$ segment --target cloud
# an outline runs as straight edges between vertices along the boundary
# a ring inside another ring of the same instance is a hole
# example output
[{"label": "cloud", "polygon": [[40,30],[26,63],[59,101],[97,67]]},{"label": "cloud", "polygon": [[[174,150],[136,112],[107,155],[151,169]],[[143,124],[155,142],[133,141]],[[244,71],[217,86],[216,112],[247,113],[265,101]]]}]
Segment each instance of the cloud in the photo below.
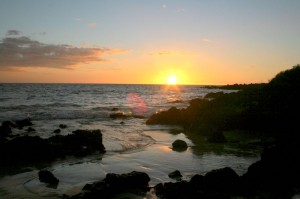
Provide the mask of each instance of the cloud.
[{"label": "cloud", "polygon": [[165,51],[161,51],[154,53],[150,53],[151,56],[189,56],[193,54],[189,53],[181,52]]},{"label": "cloud", "polygon": [[94,28],[98,25],[95,23],[90,23],[89,22],[88,27],[93,28]]},{"label": "cloud", "polygon": [[165,8],[166,10],[167,6],[166,4],[162,4],[161,6],[164,10]]},{"label": "cloud", "polygon": [[8,30],[6,34],[6,36],[18,36],[22,34],[22,32],[17,30]]},{"label": "cloud", "polygon": [[202,42],[207,43],[216,43],[214,41],[207,38],[203,38],[202,41]]},{"label": "cloud", "polygon": [[87,64],[106,61],[103,57],[105,54],[109,55],[119,53],[123,53],[127,52],[126,50],[94,47],[76,47],[69,45],[61,45],[47,44],[36,41],[24,36],[20,37],[7,37],[1,40],[0,45],[0,69],[5,70],[10,70],[14,68],[33,67],[43,67],[54,68],[69,69],[73,68],[76,64]]}]

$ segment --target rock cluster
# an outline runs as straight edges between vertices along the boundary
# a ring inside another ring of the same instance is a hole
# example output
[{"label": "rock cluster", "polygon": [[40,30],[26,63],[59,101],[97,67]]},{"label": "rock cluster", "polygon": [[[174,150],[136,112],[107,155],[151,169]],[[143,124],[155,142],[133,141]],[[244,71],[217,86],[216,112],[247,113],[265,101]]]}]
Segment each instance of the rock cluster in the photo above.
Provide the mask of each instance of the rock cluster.
[{"label": "rock cluster", "polygon": [[83,192],[72,197],[64,196],[64,198],[79,199],[105,198],[107,199],[112,198],[119,194],[124,193],[134,193],[143,196],[147,192],[148,188],[148,183],[150,180],[149,176],[146,173],[133,171],[134,172],[124,174],[120,174],[108,173],[105,179],[96,182],[92,184],[88,184],[83,187]]},{"label": "rock cluster", "polygon": [[24,119],[26,120],[21,120],[14,123],[9,121],[3,122],[0,128],[0,158],[1,156],[0,166],[14,166],[44,162],[48,162],[53,160],[57,158],[62,158],[66,156],[85,156],[96,152],[103,153],[105,152],[105,148],[102,142],[102,134],[100,130],[77,130],[65,136],[60,135],[56,135],[51,137],[47,139],[40,138],[39,136],[27,136],[29,135],[13,137],[11,135],[11,128],[18,128],[30,125],[33,125],[29,119]]}]

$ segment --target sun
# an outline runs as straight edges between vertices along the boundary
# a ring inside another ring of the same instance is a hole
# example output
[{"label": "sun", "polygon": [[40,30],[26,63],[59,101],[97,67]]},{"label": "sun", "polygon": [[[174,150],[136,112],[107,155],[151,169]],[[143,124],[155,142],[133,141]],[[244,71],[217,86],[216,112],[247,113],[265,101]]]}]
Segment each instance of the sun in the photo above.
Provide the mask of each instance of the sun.
[{"label": "sun", "polygon": [[175,85],[177,82],[177,77],[174,75],[172,75],[168,77],[167,80],[168,84],[171,85]]}]

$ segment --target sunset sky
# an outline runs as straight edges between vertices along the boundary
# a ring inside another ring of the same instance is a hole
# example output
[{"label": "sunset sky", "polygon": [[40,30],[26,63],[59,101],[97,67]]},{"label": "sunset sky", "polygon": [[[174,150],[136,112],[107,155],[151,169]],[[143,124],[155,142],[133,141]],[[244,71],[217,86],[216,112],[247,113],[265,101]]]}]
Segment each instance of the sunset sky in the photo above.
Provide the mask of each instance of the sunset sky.
[{"label": "sunset sky", "polygon": [[300,0],[294,0],[118,0],[0,0],[0,82],[89,83],[154,84],[162,84],[170,82],[181,84],[195,84],[206,85],[267,82],[279,72],[300,63]]}]

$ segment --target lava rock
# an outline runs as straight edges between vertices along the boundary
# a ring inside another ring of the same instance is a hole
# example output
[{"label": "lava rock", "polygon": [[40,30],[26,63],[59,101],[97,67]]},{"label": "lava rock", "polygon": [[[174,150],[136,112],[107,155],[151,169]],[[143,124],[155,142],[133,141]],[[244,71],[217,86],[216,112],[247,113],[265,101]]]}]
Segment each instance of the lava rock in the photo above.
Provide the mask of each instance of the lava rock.
[{"label": "lava rock", "polygon": [[176,170],[167,175],[169,176],[169,177],[175,180],[180,181],[182,177],[182,176],[180,172],[181,171]]},{"label": "lava rock", "polygon": [[27,118],[22,120],[18,120],[16,121],[16,125],[17,125],[19,129],[21,129],[26,126],[31,126],[34,124],[32,123],[30,118]]},{"label": "lava rock", "polygon": [[231,193],[236,191],[239,186],[239,177],[237,173],[231,168],[230,167],[226,167],[224,168],[213,170],[207,173],[206,174],[204,177],[206,189],[209,193],[210,192]]},{"label": "lava rock", "polygon": [[175,151],[186,151],[188,147],[187,143],[185,141],[181,140],[176,140],[172,143],[172,147],[174,148],[171,148]]},{"label": "lava rock", "polygon": [[62,131],[60,129],[57,129],[52,132],[58,134]]},{"label": "lava rock", "polygon": [[122,174],[107,173],[106,178],[101,181],[98,181],[92,184],[88,184],[84,186],[83,191],[83,192],[71,197],[72,198],[113,198],[118,194],[125,193],[137,193],[137,194],[141,193],[145,194],[148,189],[148,184],[150,180],[149,176],[146,173],[133,171],[134,172]]},{"label": "lava rock", "polygon": [[50,186],[48,187],[56,188],[59,182],[59,181],[50,171],[46,170],[40,170],[38,173],[40,183],[41,182],[46,183]]},{"label": "lava rock", "polygon": [[67,128],[67,125],[63,124],[61,124],[60,123],[59,128],[63,129]]}]

